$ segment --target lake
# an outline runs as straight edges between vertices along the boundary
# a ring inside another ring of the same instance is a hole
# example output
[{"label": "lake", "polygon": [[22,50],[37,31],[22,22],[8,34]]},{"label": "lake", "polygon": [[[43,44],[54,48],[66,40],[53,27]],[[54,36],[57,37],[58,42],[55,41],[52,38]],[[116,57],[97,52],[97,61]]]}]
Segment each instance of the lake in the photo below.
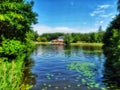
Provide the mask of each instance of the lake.
[{"label": "lake", "polygon": [[101,81],[103,81],[103,77],[104,67],[105,58],[102,52],[101,47],[93,47],[85,46],[87,47],[79,46],[74,46],[66,47],[63,45],[38,45],[36,50],[31,54],[32,62],[35,64],[31,65],[30,72],[32,73],[31,80],[31,84],[33,84],[33,88],[32,86],[31,90],[102,90],[106,90],[105,88],[105,84]]}]

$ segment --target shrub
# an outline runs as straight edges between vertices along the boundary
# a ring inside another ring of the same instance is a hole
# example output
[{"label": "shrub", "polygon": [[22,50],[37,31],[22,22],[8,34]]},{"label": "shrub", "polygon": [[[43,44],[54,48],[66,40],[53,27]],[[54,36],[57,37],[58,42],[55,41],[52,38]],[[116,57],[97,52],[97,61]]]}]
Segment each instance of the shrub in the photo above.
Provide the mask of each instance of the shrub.
[{"label": "shrub", "polygon": [[2,46],[0,48],[0,56],[4,57],[8,57],[10,59],[16,58],[19,54],[20,55],[26,51],[25,49],[25,45],[20,42],[21,41],[16,40],[4,39],[2,42]]}]

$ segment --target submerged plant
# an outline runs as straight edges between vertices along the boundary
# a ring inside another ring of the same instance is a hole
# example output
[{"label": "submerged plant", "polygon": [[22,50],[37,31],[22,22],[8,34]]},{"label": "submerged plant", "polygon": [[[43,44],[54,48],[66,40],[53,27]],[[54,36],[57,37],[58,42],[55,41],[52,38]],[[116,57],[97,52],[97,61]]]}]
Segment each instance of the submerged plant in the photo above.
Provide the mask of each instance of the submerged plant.
[{"label": "submerged plant", "polygon": [[84,62],[80,61],[82,62],[73,62],[68,65],[69,70],[74,70],[80,73],[80,74],[77,78],[81,83],[87,85],[88,89],[95,88],[101,88],[100,84],[96,82],[95,76],[96,78],[95,68],[95,64],[94,64],[90,62]]}]

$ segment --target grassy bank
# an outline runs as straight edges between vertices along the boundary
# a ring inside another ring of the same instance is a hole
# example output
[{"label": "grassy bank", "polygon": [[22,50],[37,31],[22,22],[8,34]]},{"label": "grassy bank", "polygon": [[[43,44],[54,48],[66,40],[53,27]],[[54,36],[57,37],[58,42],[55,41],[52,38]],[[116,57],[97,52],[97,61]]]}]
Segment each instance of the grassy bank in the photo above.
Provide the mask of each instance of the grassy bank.
[{"label": "grassy bank", "polygon": [[38,44],[48,45],[46,44],[52,44],[49,42],[35,42],[33,43],[37,45]]},{"label": "grassy bank", "polygon": [[23,76],[24,65],[24,61],[25,55],[22,55],[18,57],[17,60],[12,60],[11,62],[7,61],[3,62],[2,61],[0,57],[0,90],[29,90],[30,86],[28,85],[24,85],[24,83],[22,83],[23,79],[22,80]]},{"label": "grassy bank", "polygon": [[101,43],[71,43],[71,45],[76,46],[78,45],[83,46],[98,46],[102,47],[104,45]]},{"label": "grassy bank", "polygon": [[[101,43],[89,43],[82,42],[78,43],[71,43],[72,46],[98,46],[102,47],[104,45]],[[41,44],[46,45],[51,44],[55,44],[57,43],[45,42],[34,42],[34,44]]]},{"label": "grassy bank", "polygon": [[20,60],[20,57],[19,60],[15,61],[13,60],[12,62],[4,61],[6,62],[1,62],[0,65],[0,90],[5,90],[3,89],[10,90],[19,90],[21,82],[22,78],[21,80],[22,76],[23,62],[23,60],[21,60],[25,57],[23,55]]}]

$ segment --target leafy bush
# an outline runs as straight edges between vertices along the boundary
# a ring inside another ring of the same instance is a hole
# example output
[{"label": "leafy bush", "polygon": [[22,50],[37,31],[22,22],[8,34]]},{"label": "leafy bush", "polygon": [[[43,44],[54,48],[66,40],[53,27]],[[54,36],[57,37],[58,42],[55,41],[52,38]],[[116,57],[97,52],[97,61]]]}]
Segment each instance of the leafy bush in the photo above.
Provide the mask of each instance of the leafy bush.
[{"label": "leafy bush", "polygon": [[26,40],[25,42],[26,50],[27,55],[28,53],[29,55],[34,48],[36,46],[33,44],[34,34],[32,31],[30,31],[26,33],[25,41]]},{"label": "leafy bush", "polygon": [[15,58],[19,55],[25,52],[26,50],[25,49],[25,45],[20,42],[21,41],[16,40],[4,39],[2,42],[2,47],[0,47],[0,55],[3,57],[9,57],[10,59]]},{"label": "leafy bush", "polygon": [[41,41],[43,42],[47,42],[48,41],[46,37],[41,37]]},{"label": "leafy bush", "polygon": [[[110,24],[105,33],[103,40],[104,45],[103,46],[104,55],[106,56],[105,69],[104,78],[105,76],[105,81],[110,84],[114,84],[115,85],[120,86],[120,82],[119,84],[120,80],[120,15],[116,16],[112,22]],[[109,82],[110,81],[112,82]]]},{"label": "leafy bush", "polygon": [[73,42],[73,38],[71,34],[65,34],[64,39],[65,44],[68,45],[69,45]]},{"label": "leafy bush", "polygon": [[42,40],[40,39],[42,38],[38,37],[37,36],[36,41],[40,42]]}]

